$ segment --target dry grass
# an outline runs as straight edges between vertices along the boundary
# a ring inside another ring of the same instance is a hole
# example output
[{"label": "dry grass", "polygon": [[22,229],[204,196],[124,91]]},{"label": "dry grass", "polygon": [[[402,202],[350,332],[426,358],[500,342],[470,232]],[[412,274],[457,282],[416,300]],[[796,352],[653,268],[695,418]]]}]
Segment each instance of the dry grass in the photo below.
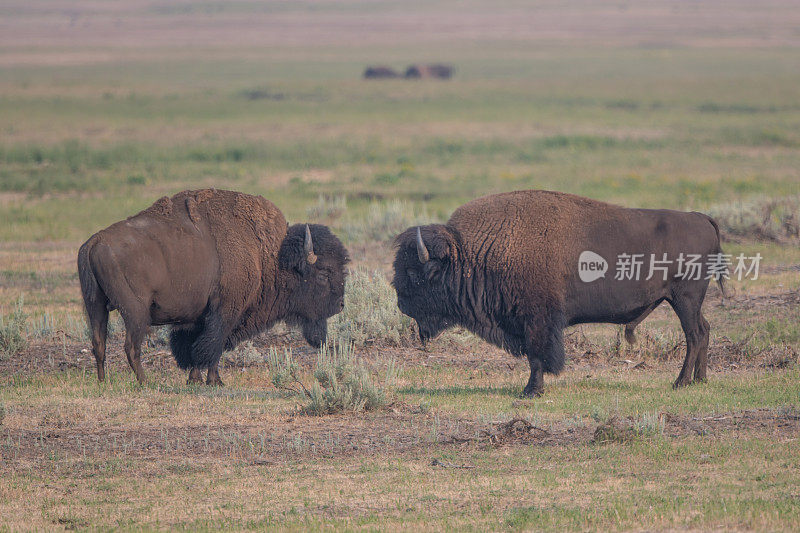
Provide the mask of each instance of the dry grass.
[{"label": "dry grass", "polygon": [[[794,231],[800,162],[797,8],[792,2],[617,3],[539,4],[436,1],[411,5],[392,2],[72,2],[68,11],[51,0],[34,3],[17,0],[0,7],[0,301],[0,315],[8,316],[23,295],[28,346],[15,356],[0,358],[0,529],[289,529],[550,530],[800,530],[798,383],[800,259]],[[673,392],[670,387],[683,359],[683,339],[676,316],[664,305],[639,327],[639,343],[627,347],[616,327],[588,325],[568,330],[568,367],[559,377],[547,377],[545,397],[526,401],[517,397],[528,376],[528,364],[457,330],[420,349],[411,322],[397,311],[390,285],[393,235],[410,225],[445,220],[456,206],[479,195],[522,188],[551,188],[632,206],[713,210],[723,224],[726,252],[764,255],[760,280],[732,282],[724,303],[712,288],[704,309],[712,328],[709,382]],[[303,397],[274,388],[266,354],[290,347],[299,373],[311,382],[320,355],[282,325],[224,355],[225,388],[189,387],[167,350],[162,331],[152,332],[143,356],[149,383],[137,385],[124,357],[119,317],[113,314],[106,384],[98,384],[87,340],[75,267],[76,249],[91,233],[180,189],[219,186],[266,195],[293,220],[321,220],[345,240],[353,258],[345,311],[330,322],[332,336],[355,342],[354,355],[393,400],[383,409],[305,417]],[[359,76],[369,62],[402,66],[414,61],[449,61],[458,69],[447,83],[363,82]]]},{"label": "dry grass", "polygon": [[[9,383],[0,399],[8,406],[1,437],[0,511],[6,527],[157,527],[262,529],[268,527],[399,528],[414,524],[423,529],[447,527],[491,528],[500,523],[508,527],[544,529],[703,527],[794,528],[800,519],[793,497],[800,458],[793,443],[800,432],[797,410],[781,408],[781,398],[733,396],[729,407],[701,406],[699,414],[689,414],[680,399],[699,391],[663,398],[670,375],[661,373],[616,375],[612,378],[633,397],[658,396],[665,414],[658,415],[659,430],[631,432],[631,437],[594,444],[598,416],[576,410],[570,398],[592,389],[577,381],[564,391],[550,390],[547,416],[534,401],[519,409],[507,395],[503,407],[481,415],[466,402],[449,407],[414,407],[418,394],[400,393],[406,402],[378,415],[352,414],[321,418],[292,415],[292,400],[265,386],[265,371],[253,368],[231,376],[229,390],[175,388],[161,382],[141,389],[124,374],[99,388],[90,374],[54,371]],[[714,376],[716,394],[759,379],[763,384],[752,391],[780,388],[798,380],[794,374]],[[534,426],[505,428],[512,412],[537,421]],[[619,388],[610,386],[597,396],[612,404]],[[648,414],[631,415],[635,423],[649,428]],[[637,388],[652,379],[660,384],[652,389]],[[486,392],[456,393],[481,398]],[[627,404],[616,408],[633,414]],[[751,409],[753,403],[772,407]]]}]

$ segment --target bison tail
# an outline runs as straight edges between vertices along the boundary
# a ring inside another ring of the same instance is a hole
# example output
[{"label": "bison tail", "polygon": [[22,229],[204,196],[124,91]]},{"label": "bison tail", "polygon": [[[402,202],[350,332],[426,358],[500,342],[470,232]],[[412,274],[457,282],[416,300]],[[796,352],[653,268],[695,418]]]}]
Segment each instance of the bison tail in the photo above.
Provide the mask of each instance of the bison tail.
[{"label": "bison tail", "polygon": [[[715,231],[716,235],[716,244],[715,248],[714,253],[719,254],[723,253],[721,242],[720,230],[718,224],[711,216],[705,215],[708,220],[713,227]],[[729,295],[726,293],[725,279],[723,276],[718,276],[716,279],[717,284],[724,299]]]},{"label": "bison tail", "polygon": [[95,239],[91,238],[79,248],[77,263],[79,278],[83,297],[87,312],[91,312],[91,310],[100,298],[102,290],[95,276],[90,260],[90,253],[95,243]]}]

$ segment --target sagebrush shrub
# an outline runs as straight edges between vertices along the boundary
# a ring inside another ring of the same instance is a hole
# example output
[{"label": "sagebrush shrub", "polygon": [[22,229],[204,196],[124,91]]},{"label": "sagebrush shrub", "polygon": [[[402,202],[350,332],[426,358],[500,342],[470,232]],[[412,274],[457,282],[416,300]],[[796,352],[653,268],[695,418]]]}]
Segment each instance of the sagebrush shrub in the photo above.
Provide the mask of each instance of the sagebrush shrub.
[{"label": "sagebrush shrub", "polygon": [[[331,343],[324,344],[320,351],[315,368],[310,378],[303,373],[288,348],[281,354],[274,348],[270,349],[268,360],[273,385],[277,388],[305,396],[308,402],[302,411],[318,416],[343,412],[358,412],[380,409],[388,403],[388,393],[366,366],[355,357],[352,343]],[[391,373],[396,370],[391,366],[387,373]],[[305,381],[313,381],[310,386],[306,386]],[[394,378],[387,375],[387,382]]]},{"label": "sagebrush shrub", "polygon": [[0,316],[0,356],[11,356],[23,350],[27,345],[27,323],[28,317],[23,308],[23,298],[21,295],[16,303],[13,311],[5,316]]},{"label": "sagebrush shrub", "polygon": [[412,322],[411,318],[401,313],[397,306],[396,292],[381,272],[358,268],[350,271],[345,292],[345,309],[329,321],[329,332],[342,343],[352,343],[361,346],[378,342],[394,345],[399,345],[410,341],[413,337]]},{"label": "sagebrush shrub", "polygon": [[800,234],[800,197],[787,197],[778,199],[768,198],[760,198],[717,205],[709,208],[705,211],[715,219],[722,231],[734,236],[773,240],[798,238]]}]

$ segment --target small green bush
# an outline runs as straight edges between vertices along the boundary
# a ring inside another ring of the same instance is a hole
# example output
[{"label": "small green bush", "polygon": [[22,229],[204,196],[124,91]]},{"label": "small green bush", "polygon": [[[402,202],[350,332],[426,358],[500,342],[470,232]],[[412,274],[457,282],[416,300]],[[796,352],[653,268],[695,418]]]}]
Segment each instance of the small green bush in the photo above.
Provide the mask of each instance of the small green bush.
[{"label": "small green bush", "polygon": [[284,349],[283,356],[281,356],[276,348],[270,347],[267,361],[271,377],[271,382],[276,388],[298,394],[304,394],[308,396],[309,392],[305,386],[301,378],[299,365],[295,360],[290,349]]},{"label": "small green bush", "polygon": [[23,298],[21,295],[16,303],[14,310],[6,316],[0,316],[0,356],[11,356],[16,354],[23,350],[27,345],[27,323],[28,317],[23,308]]},{"label": "small green bush", "polygon": [[[305,396],[309,401],[302,411],[307,414],[319,416],[343,412],[359,412],[380,409],[388,403],[388,394],[384,387],[379,384],[367,367],[356,359],[352,343],[325,343],[320,351],[316,366],[313,372],[313,382],[310,387],[305,384],[307,377],[302,374],[299,365],[294,359],[290,350],[284,350],[282,357],[275,348],[270,349],[268,360],[273,385],[277,388]],[[392,374],[396,371],[394,366],[390,365],[385,382],[390,382],[393,378]]]},{"label": "small green bush", "polygon": [[346,411],[357,412],[374,410],[385,406],[387,402],[385,390],[377,385],[368,369],[356,360],[352,343],[327,343],[321,348],[314,374],[315,382],[311,388],[310,401],[307,411],[312,414],[321,415]]}]

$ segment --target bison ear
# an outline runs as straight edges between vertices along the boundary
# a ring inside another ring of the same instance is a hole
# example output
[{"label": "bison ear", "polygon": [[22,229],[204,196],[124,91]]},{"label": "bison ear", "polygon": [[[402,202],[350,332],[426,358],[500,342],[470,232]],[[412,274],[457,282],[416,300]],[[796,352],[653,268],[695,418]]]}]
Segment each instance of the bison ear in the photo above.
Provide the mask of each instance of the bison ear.
[{"label": "bison ear", "polygon": [[416,250],[418,259],[422,265],[422,270],[425,276],[429,280],[433,280],[442,272],[448,262],[454,258],[454,241],[451,234],[446,228],[439,226],[431,226],[432,231],[426,233],[424,237],[418,228],[416,239]]},{"label": "bison ear", "polygon": [[279,256],[279,260],[280,268],[284,270],[294,270],[303,277],[307,276],[312,269],[303,237],[290,237],[282,244]]},{"label": "bison ear", "polygon": [[426,256],[431,260],[449,261],[453,258],[455,250],[455,242],[451,233],[443,226],[434,225],[429,227],[433,230],[431,231],[419,234],[425,247]]}]

